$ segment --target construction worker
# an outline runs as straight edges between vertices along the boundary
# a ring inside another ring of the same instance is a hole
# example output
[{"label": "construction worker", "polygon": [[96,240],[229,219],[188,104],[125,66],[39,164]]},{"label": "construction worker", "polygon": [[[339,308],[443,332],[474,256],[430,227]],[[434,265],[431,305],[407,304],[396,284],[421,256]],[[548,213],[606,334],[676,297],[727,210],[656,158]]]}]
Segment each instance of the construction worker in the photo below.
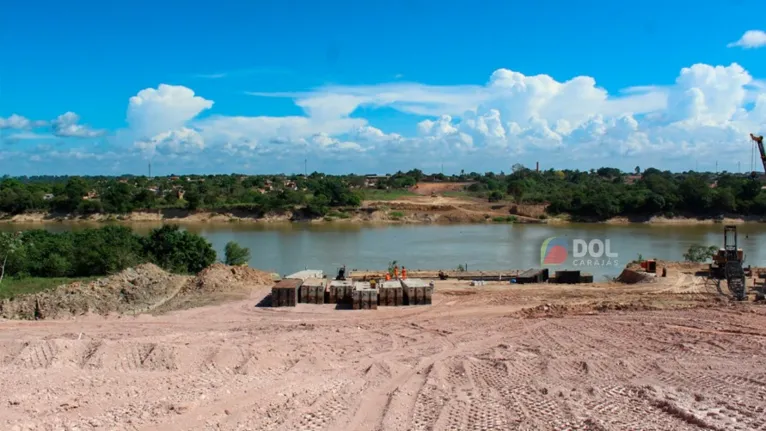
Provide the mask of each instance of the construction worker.
[{"label": "construction worker", "polygon": [[406,279],[407,277],[407,271],[405,267],[403,265],[402,268],[402,279]]},{"label": "construction worker", "polygon": [[387,272],[385,275],[385,279],[386,281],[390,281],[391,279],[391,274]]},{"label": "construction worker", "polygon": [[370,286],[373,290],[374,289],[376,288],[377,280],[373,278],[373,279],[370,280]]},{"label": "construction worker", "polygon": [[393,275],[394,279],[399,279],[398,273],[399,275],[398,269],[398,265],[394,265],[393,270]]}]

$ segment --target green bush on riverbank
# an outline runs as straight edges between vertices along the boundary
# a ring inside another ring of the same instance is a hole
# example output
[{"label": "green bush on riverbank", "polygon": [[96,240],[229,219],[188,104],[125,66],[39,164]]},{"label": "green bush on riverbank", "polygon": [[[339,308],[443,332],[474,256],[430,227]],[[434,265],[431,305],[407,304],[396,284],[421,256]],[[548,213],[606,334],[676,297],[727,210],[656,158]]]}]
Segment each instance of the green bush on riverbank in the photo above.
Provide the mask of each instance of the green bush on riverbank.
[{"label": "green bush on riverbank", "polygon": [[216,254],[209,242],[198,235],[182,230],[177,226],[168,225],[152,230],[148,236],[137,235],[128,227],[111,225],[96,229],[87,229],[73,232],[53,233],[43,230],[31,230],[13,234],[0,232],[0,244],[14,243],[14,247],[0,250],[0,265],[5,261],[4,274],[6,278],[44,277],[51,278],[92,277],[108,275],[142,263],[152,262],[169,271],[180,273],[195,273],[215,262]]}]

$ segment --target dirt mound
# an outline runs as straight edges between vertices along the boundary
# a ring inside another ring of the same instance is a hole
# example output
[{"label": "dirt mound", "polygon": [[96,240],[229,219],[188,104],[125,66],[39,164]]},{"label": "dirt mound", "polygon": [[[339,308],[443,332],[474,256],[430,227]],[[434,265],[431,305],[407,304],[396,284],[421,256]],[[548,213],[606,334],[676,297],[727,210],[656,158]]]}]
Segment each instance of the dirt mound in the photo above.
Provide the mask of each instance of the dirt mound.
[{"label": "dirt mound", "polygon": [[183,287],[182,293],[203,293],[226,292],[236,290],[248,289],[257,286],[265,286],[273,284],[273,277],[270,273],[245,266],[230,266],[222,264],[214,264],[200,272]]},{"label": "dirt mound", "polygon": [[581,304],[543,304],[535,307],[525,308],[516,313],[520,317],[529,318],[552,317],[564,317],[569,315],[586,314],[592,314],[597,312],[620,311],[638,311],[657,310],[658,308],[641,301],[622,302],[610,301],[600,301]]},{"label": "dirt mound", "polygon": [[429,195],[432,193],[441,193],[453,191],[461,191],[475,182],[420,182],[410,188],[409,191],[421,195]]},{"label": "dirt mound", "polygon": [[5,300],[0,303],[0,316],[13,319],[42,319],[59,318],[90,313],[107,314],[113,312],[124,313],[150,311],[159,303],[164,301],[176,294],[185,277],[171,274],[152,264],[144,264],[137,267],[127,269],[114,275],[85,284],[80,282],[64,285],[52,290]]},{"label": "dirt mound", "polygon": [[626,268],[621,273],[616,279],[616,281],[627,284],[646,283],[657,282],[657,278],[654,274],[650,274],[645,272]]}]

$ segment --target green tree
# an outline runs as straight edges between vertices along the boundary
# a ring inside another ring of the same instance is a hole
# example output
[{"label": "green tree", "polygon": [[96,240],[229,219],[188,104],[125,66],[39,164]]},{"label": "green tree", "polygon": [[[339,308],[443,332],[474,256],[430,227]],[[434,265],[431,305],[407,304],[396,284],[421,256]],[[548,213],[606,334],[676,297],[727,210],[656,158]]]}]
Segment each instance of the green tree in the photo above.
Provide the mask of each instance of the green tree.
[{"label": "green tree", "polygon": [[180,273],[196,273],[214,263],[216,259],[216,254],[211,244],[202,237],[180,229],[179,225],[165,225],[160,228],[153,229],[144,241],[145,254],[150,257],[154,263],[167,270]]},{"label": "green tree", "polygon": [[698,263],[704,262],[709,259],[713,257],[718,251],[718,247],[714,246],[706,246],[695,244],[688,248],[687,252],[682,255],[686,261]]},{"label": "green tree", "polygon": [[[112,225],[97,229],[88,229],[74,233],[73,244],[72,263],[74,275],[82,276],[95,276],[115,273],[146,261],[141,240],[129,227]],[[46,256],[46,260],[51,258]]]},{"label": "green tree", "polygon": [[493,190],[489,195],[488,200],[490,202],[497,202],[503,199],[503,194],[501,191],[497,190]]},{"label": "green tree", "polygon": [[231,241],[226,244],[225,249],[225,264],[235,266],[245,265],[248,263],[251,257],[249,248],[243,247],[233,241]]},{"label": "green tree", "polygon": [[0,269],[0,285],[2,282],[5,274],[5,270],[8,259],[11,256],[21,247],[21,232],[12,233],[0,232],[0,258],[2,258]]}]

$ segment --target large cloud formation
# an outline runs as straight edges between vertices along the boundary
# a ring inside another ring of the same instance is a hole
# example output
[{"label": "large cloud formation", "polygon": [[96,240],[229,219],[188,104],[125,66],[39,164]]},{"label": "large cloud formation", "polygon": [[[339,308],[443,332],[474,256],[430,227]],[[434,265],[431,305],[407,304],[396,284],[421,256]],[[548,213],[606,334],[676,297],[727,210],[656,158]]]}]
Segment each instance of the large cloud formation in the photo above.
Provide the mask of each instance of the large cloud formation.
[{"label": "large cloud formation", "polygon": [[[632,87],[612,95],[598,85],[593,77],[580,76],[561,82],[548,75],[529,76],[504,68],[494,71],[484,85],[433,86],[411,82],[362,86],[328,86],[304,93],[248,93],[255,97],[291,98],[305,115],[283,117],[210,115],[200,115],[214,106],[214,102],[184,86],[162,85],[140,91],[128,101],[127,115],[128,127],[116,136],[144,158],[159,154],[183,158],[190,171],[199,166],[225,166],[229,171],[241,166],[259,166],[273,171],[288,170],[308,157],[324,160],[354,160],[357,165],[387,171],[417,167],[426,168],[439,162],[478,171],[483,166],[510,166],[512,159],[533,160],[542,156],[551,163],[581,163],[593,166],[647,163],[666,168],[690,167],[687,160],[725,154],[730,160],[750,161],[747,133],[762,133],[766,117],[766,87],[736,63],[726,66],[696,64],[681,70],[673,85]],[[389,108],[409,115],[413,124],[411,133],[376,128],[357,114],[361,108],[374,113],[375,108]],[[68,113],[53,122],[54,131],[72,136],[87,136],[75,114]],[[0,119],[0,127],[27,130],[33,128],[23,116]]]}]

